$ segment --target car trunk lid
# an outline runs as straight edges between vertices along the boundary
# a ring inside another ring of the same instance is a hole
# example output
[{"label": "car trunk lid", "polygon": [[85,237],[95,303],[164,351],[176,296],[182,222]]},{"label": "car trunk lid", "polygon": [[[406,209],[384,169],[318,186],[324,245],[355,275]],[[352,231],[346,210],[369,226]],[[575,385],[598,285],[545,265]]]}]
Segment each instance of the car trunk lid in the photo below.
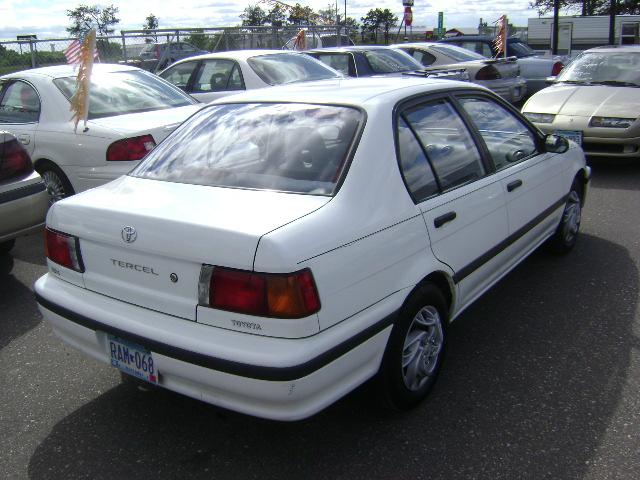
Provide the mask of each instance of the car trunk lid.
[{"label": "car trunk lid", "polygon": [[198,299],[198,282],[203,263],[252,271],[256,247],[261,236],[319,208],[329,201],[328,197],[181,184],[128,177],[122,177],[114,182],[67,199],[63,203],[65,208],[53,207],[48,218],[49,227],[78,237],[85,268],[83,279],[87,289],[130,303],[194,321]]}]

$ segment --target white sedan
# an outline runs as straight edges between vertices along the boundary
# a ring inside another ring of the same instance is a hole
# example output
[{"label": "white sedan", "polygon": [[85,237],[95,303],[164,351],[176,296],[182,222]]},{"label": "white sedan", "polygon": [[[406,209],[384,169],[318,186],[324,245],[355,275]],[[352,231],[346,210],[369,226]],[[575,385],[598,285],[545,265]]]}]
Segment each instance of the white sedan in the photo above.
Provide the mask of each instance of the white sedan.
[{"label": "white sedan", "polygon": [[159,76],[177,86],[197,99],[205,103],[225,96],[247,90],[286,84],[336,78],[342,76],[339,72],[302,53],[278,50],[237,50],[195,56],[177,62],[158,74]]},{"label": "white sedan", "polygon": [[42,175],[53,202],[70,195],[105,183],[129,172],[143,156],[187,118],[203,106],[178,89],[148,72],[130,66],[103,64],[95,64],[93,69],[88,122],[86,127],[81,123],[75,133],[71,116],[69,100],[75,92],[77,71],[71,66],[46,67],[18,72],[0,77],[0,126],[15,135],[31,156],[36,170]]},{"label": "white sedan", "polygon": [[558,252],[569,252],[576,242],[590,172],[580,148],[555,135],[543,135],[506,102],[484,88],[467,83],[409,78],[366,78],[257,90],[210,104],[175,131],[130,174],[104,186],[54,204],[47,217],[48,272],[34,285],[40,310],[62,340],[128,375],[227,408],[271,419],[294,420],[313,415],[376,374],[389,405],[407,410],[422,400],[435,382],[444,354],[449,322],[545,241]]}]

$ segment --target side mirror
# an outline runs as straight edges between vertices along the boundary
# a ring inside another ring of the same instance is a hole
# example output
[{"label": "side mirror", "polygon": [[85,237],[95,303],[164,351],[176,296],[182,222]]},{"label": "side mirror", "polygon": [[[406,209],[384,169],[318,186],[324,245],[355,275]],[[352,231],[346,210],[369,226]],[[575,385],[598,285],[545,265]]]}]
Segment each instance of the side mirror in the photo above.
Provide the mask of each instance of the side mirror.
[{"label": "side mirror", "polygon": [[564,137],[558,135],[550,134],[545,136],[545,151],[552,153],[565,153],[569,148],[569,144],[568,140]]},{"label": "side mirror", "polygon": [[550,85],[556,82],[556,76],[548,76],[547,78],[546,76],[545,83],[548,85]]}]

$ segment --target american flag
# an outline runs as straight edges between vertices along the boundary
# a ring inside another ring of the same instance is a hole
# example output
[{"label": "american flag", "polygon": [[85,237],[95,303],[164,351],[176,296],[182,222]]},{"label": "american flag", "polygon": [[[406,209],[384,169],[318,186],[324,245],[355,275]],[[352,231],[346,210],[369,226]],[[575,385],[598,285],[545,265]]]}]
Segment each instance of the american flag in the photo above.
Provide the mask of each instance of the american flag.
[{"label": "american flag", "polygon": [[[80,61],[80,54],[82,43],[78,40],[73,40],[68,47],[64,50],[64,54],[67,60],[67,64],[78,64]],[[97,49],[96,49],[94,54],[94,58],[99,62],[100,60],[99,55]]]}]

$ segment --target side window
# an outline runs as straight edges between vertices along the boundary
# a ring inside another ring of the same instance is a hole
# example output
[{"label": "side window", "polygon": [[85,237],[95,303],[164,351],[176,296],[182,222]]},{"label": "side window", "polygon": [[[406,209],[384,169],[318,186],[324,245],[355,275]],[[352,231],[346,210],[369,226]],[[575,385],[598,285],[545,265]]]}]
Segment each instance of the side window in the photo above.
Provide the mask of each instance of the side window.
[{"label": "side window", "polygon": [[427,52],[419,50],[406,51],[409,53],[418,61],[424,66],[428,66],[434,63],[436,59],[433,55]]},{"label": "side window", "polygon": [[245,89],[245,87],[241,73],[238,65],[236,64],[233,69],[228,84],[228,90],[241,90]]},{"label": "side window", "polygon": [[408,188],[415,202],[420,202],[433,195],[438,193],[439,189],[432,170],[422,148],[404,119],[400,118],[398,124],[398,133],[397,137],[401,171]]},{"label": "side window", "polygon": [[408,109],[404,114],[406,121],[412,126],[425,150],[429,160],[434,169],[443,190],[447,190],[468,183],[485,175],[485,171],[480,154],[468,129],[458,114],[447,100],[439,100]]},{"label": "side window", "polygon": [[22,81],[16,81],[9,84],[4,89],[0,103],[0,123],[32,123],[39,121],[40,107],[40,101],[38,95],[32,86]]},{"label": "side window", "polygon": [[343,75],[348,76],[350,75],[349,64],[349,55],[345,54],[319,54],[317,57],[320,61],[334,69],[342,73]]},{"label": "side window", "polygon": [[460,101],[464,109],[471,118],[476,127],[479,131],[491,155],[497,171],[505,168],[514,163],[527,158],[537,153],[535,136],[522,122],[506,109],[492,100],[476,98],[461,98]]},{"label": "side window", "polygon": [[228,84],[236,62],[229,60],[205,60],[194,83],[193,92],[208,92],[229,90]]},{"label": "side window", "polygon": [[183,89],[185,89],[188,85],[190,78],[198,64],[197,60],[191,62],[187,62],[176,65],[168,69],[160,75],[161,77],[173,84]]}]

